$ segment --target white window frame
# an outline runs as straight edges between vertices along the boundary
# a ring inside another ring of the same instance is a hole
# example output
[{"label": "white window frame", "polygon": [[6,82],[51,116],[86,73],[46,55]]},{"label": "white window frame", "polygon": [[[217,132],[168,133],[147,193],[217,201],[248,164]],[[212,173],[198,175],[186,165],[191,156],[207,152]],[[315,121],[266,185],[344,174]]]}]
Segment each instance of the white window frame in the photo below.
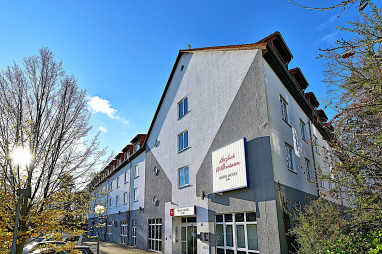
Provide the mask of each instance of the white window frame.
[{"label": "white window frame", "polygon": [[[112,231],[113,221],[109,221],[107,224],[107,235],[109,235],[109,238],[112,234]],[[109,239],[110,241],[110,238]]]},{"label": "white window frame", "polygon": [[113,181],[110,181],[109,185],[110,185],[109,191],[112,191],[113,189]]},{"label": "white window frame", "polygon": [[[223,228],[224,246],[218,246],[217,244],[217,240],[215,241],[215,245],[216,249],[224,249],[224,253],[227,250],[232,250],[235,254],[238,250],[239,251],[255,253],[259,253],[259,250],[252,250],[248,248],[249,240],[248,242],[247,226],[245,225],[256,225],[258,231],[257,223],[257,219],[256,221],[247,221],[246,214],[249,213],[255,213],[253,212],[241,212],[239,213],[228,213],[232,215],[232,222],[225,222],[224,214],[216,214],[218,215],[222,215],[223,217],[223,222],[217,222],[216,219],[214,220],[216,221],[215,226],[215,233],[217,232],[216,227],[218,225],[223,225]],[[241,225],[245,226],[244,227],[244,235],[245,248],[239,247],[237,245],[237,226]],[[226,231],[227,226],[232,226],[232,240],[233,246],[227,246]],[[236,218],[235,215],[241,213],[245,214],[244,215],[244,222],[236,222]],[[257,231],[257,236],[259,240],[259,235]],[[258,246],[259,248],[259,244],[258,242]]]},{"label": "white window frame", "polygon": [[120,221],[120,225],[121,231],[120,235],[121,237],[121,243],[127,245],[129,244],[128,233],[128,221],[126,220],[124,221]]},{"label": "white window frame", "polygon": [[292,172],[297,173],[296,169],[295,168],[293,154],[293,147],[291,146],[287,143],[285,143],[285,147],[286,165],[288,170]]},{"label": "white window frame", "polygon": [[281,96],[280,97],[281,114],[283,120],[287,123],[289,124],[289,119],[288,104],[286,100]]},{"label": "white window frame", "polygon": [[134,188],[133,191],[133,199],[136,203],[138,200],[138,188]]},{"label": "white window frame", "polygon": [[303,140],[306,140],[307,139],[306,130],[306,125],[304,121],[300,119],[300,126],[301,136]]},{"label": "white window frame", "polygon": [[137,178],[139,175],[139,170],[138,165],[137,163],[134,167],[134,178]]},{"label": "white window frame", "polygon": [[[180,100],[177,104],[178,114],[178,120],[182,118],[189,112],[188,109],[188,97],[184,97],[184,98]],[[180,111],[180,110],[182,107],[182,115]],[[187,103],[186,104],[183,102],[187,101]],[[184,106],[187,105],[187,107]]]},{"label": "white window frame", "polygon": [[[189,166],[185,166],[183,167],[178,169],[178,188],[182,188],[190,185],[189,180]],[[183,169],[183,175],[184,179],[183,179],[184,181],[184,185],[180,185],[180,173]],[[188,183],[185,182],[186,178],[185,170],[187,167],[188,171],[187,169],[188,177]]]},{"label": "white window frame", "polygon": [[312,172],[310,160],[309,161],[306,157],[305,160],[305,165],[306,169],[307,179],[309,182],[313,182],[313,177],[312,173],[314,172]]},{"label": "white window frame", "polygon": [[117,195],[116,198],[116,207],[120,206],[119,205],[119,195]]},{"label": "white window frame", "polygon": [[128,202],[128,192],[124,192],[124,204],[127,204]]},{"label": "white window frame", "polygon": [[120,178],[121,177],[117,177],[116,182],[117,188],[121,187],[120,186],[120,180],[119,182]]},{"label": "white window frame", "polygon": [[137,225],[136,220],[137,219],[133,219],[132,222],[132,246],[136,246],[136,232],[137,228],[136,223]]},{"label": "white window frame", "polygon": [[[162,219],[160,218],[154,218],[152,219],[148,219],[148,232],[149,230],[148,241],[149,241],[148,250],[157,252],[161,252],[163,250],[162,241],[162,232],[163,234]],[[151,243],[151,249],[150,246],[150,241]],[[150,238],[150,234],[151,232],[151,236]]]},{"label": "white window frame", "polygon": [[317,154],[320,154],[320,150],[317,137],[314,135],[313,136],[313,141],[314,149]]},{"label": "white window frame", "polygon": [[125,184],[128,183],[128,172],[127,170],[124,174],[124,182]]},{"label": "white window frame", "polygon": [[[178,148],[178,153],[180,153],[189,148],[189,140],[188,136],[189,138],[188,130],[186,130],[184,131],[179,134],[178,134],[177,138]],[[187,132],[187,146],[185,146],[185,135]],[[182,138],[182,142],[183,146],[181,149],[180,145],[180,141]]]},{"label": "white window frame", "polygon": [[112,208],[112,197],[110,197],[109,200],[109,208]]}]

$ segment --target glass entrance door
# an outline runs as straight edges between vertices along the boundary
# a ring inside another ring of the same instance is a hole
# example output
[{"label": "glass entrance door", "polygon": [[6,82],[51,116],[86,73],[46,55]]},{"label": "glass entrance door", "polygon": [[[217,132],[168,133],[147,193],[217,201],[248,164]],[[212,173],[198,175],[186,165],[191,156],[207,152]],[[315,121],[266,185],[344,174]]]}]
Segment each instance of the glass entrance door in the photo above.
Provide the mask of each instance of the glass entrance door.
[{"label": "glass entrance door", "polygon": [[182,254],[197,254],[197,227],[195,226],[190,225],[186,225],[181,227],[181,250]]}]

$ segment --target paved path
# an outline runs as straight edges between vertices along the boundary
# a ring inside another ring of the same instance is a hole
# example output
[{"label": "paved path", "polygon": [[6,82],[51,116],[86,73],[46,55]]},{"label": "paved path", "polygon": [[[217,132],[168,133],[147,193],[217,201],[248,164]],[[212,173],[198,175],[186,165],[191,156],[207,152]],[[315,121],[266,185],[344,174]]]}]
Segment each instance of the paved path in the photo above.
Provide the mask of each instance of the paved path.
[{"label": "paved path", "polygon": [[[139,249],[134,247],[128,246],[122,244],[114,243],[115,242],[100,241],[100,254],[124,254],[122,253],[131,254],[149,254],[147,253],[153,254],[153,252],[148,251]],[[88,239],[85,238],[82,245],[86,245],[90,247],[92,251],[96,254],[97,243],[96,239]]]}]

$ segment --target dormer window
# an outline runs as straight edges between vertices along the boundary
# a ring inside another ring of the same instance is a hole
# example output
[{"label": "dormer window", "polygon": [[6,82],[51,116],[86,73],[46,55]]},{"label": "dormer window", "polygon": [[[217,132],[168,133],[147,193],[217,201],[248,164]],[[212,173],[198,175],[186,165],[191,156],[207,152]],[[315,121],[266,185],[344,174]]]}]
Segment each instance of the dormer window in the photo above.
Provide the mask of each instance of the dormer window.
[{"label": "dormer window", "polygon": [[134,145],[134,150],[135,152],[139,150],[140,149],[140,145],[139,142]]}]

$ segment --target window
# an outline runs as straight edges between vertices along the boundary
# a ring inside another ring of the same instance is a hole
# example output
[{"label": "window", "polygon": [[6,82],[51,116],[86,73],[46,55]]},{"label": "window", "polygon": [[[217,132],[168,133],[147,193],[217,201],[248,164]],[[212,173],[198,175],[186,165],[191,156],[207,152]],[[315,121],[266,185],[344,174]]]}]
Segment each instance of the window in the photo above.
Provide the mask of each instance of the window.
[{"label": "window", "polygon": [[189,167],[185,167],[178,169],[179,187],[183,187],[189,185]]},{"label": "window", "polygon": [[138,188],[134,188],[133,196],[134,200],[134,201],[138,201]]},{"label": "window", "polygon": [[109,207],[112,208],[112,198],[110,198],[109,201]]},{"label": "window", "polygon": [[128,200],[128,193],[126,192],[124,192],[124,204],[127,204]]},{"label": "window", "polygon": [[139,142],[134,145],[134,150],[135,152],[139,150],[140,149],[140,145]]},{"label": "window", "polygon": [[281,97],[280,96],[281,109],[282,119],[288,123],[288,112],[287,107],[288,105],[286,101]]},{"label": "window", "polygon": [[178,103],[178,119],[182,118],[184,115],[188,113],[188,99],[187,97],[183,99]]},{"label": "window", "polygon": [[111,181],[109,185],[109,191],[112,191],[113,189],[113,182]]},{"label": "window", "polygon": [[127,170],[124,174],[124,180],[125,184],[128,183],[128,172]]},{"label": "window", "polygon": [[138,165],[135,165],[134,168],[134,178],[137,178],[139,176],[139,172]]},{"label": "window", "polygon": [[313,180],[312,174],[310,166],[310,161],[307,159],[305,159],[306,169],[307,176],[307,180],[310,182],[314,181]]},{"label": "window", "polygon": [[158,218],[160,219],[150,219],[148,220],[149,230],[148,244],[148,249],[152,251],[158,251],[158,252],[162,251],[162,219]]},{"label": "window", "polygon": [[287,169],[293,172],[297,172],[294,169],[293,159],[293,155],[292,152],[293,148],[289,145],[286,142],[285,145],[286,161]]},{"label": "window", "polygon": [[247,213],[224,214],[216,215],[216,229],[215,233],[216,237],[217,253],[259,253],[257,228],[256,213],[254,212],[245,212]]},{"label": "window", "polygon": [[121,232],[120,237],[121,235],[121,242],[122,244],[126,244],[127,246],[128,242],[128,221],[126,220],[120,222]]},{"label": "window", "polygon": [[188,149],[188,131],[184,131],[184,132],[178,135],[178,152],[180,152],[186,149],[187,147]]},{"label": "window", "polygon": [[120,206],[119,205],[119,195],[117,195],[116,198],[116,207]]},{"label": "window", "polygon": [[117,177],[116,182],[117,188],[121,187],[120,186],[119,182],[120,178],[121,177]]},{"label": "window", "polygon": [[300,119],[300,123],[301,135],[304,140],[306,140],[307,136],[306,138],[306,127],[304,122]]},{"label": "window", "polygon": [[314,135],[313,136],[313,143],[315,152],[319,154],[320,153],[320,149],[318,143],[317,137]]},{"label": "window", "polygon": [[135,246],[136,244],[136,228],[137,230],[136,223],[136,219],[135,219],[133,220],[132,221],[132,245]]},{"label": "window", "polygon": [[107,240],[111,240],[112,231],[113,221],[109,221],[108,223],[107,221],[107,232],[106,230],[107,234]]}]

